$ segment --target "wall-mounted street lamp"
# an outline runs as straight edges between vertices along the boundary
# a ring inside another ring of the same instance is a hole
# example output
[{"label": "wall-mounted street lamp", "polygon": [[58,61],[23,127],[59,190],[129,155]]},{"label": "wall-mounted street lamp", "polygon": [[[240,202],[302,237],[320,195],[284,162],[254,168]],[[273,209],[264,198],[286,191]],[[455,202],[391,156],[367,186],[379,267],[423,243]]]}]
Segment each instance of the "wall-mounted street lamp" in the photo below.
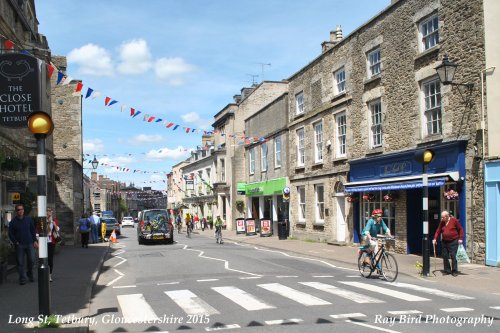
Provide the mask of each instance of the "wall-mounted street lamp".
[{"label": "wall-mounted street lamp", "polygon": [[96,155],[94,155],[94,158],[91,163],[92,167],[94,170],[97,169],[99,162],[96,158]]},{"label": "wall-mounted street lamp", "polygon": [[471,95],[474,84],[472,83],[467,83],[453,82],[456,70],[459,65],[454,63],[450,61],[446,53],[443,58],[442,63],[435,68],[441,82],[444,85],[461,86],[466,88],[469,94],[466,96],[463,95],[461,90],[459,88],[459,92],[463,100],[466,105],[471,105],[472,100],[470,99]]},{"label": "wall-mounted street lamp", "polygon": [[53,133],[54,125],[52,119],[47,113],[41,111],[32,113],[28,119],[28,128],[35,136],[37,144],[37,206],[40,225],[39,241],[38,279],[39,314],[48,316],[50,313],[50,291],[49,276],[48,253],[47,224],[46,214],[47,208],[47,180],[46,176],[47,168],[47,163],[45,149],[45,138]]}]

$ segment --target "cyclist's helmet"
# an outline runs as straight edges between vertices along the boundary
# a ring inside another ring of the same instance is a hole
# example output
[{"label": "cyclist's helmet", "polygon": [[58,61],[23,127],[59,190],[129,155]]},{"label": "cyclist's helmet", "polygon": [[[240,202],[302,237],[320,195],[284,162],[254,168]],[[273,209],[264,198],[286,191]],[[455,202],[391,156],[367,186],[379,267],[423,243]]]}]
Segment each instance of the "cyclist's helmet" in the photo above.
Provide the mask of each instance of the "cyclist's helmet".
[{"label": "cyclist's helmet", "polygon": [[373,210],[372,214],[373,216],[376,215],[383,215],[383,211],[380,209],[377,209]]}]

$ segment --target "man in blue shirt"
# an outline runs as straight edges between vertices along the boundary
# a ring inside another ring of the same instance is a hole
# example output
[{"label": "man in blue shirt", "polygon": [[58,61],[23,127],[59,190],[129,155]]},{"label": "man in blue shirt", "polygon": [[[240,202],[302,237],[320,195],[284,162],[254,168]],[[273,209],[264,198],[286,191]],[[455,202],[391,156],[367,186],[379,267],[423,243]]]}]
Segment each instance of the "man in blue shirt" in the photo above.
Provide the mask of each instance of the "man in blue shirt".
[{"label": "man in blue shirt", "polygon": [[[38,244],[36,236],[35,226],[33,220],[29,217],[24,215],[24,206],[19,204],[15,206],[16,215],[10,222],[8,231],[9,237],[16,249],[16,258],[20,284],[24,285],[28,279],[32,282],[34,281],[33,273],[34,253],[34,248],[38,248]],[[24,256],[27,255],[27,268],[24,267]]]},{"label": "man in blue shirt", "polygon": [[99,232],[99,227],[100,219],[98,215],[94,212],[92,216],[90,217],[91,225],[91,242],[94,243],[98,243],[99,241],[99,235],[98,230]]},{"label": "man in blue shirt", "polygon": [[386,234],[389,236],[391,236],[390,230],[385,223],[382,218],[382,213],[383,213],[381,209],[375,209],[372,213],[372,218],[369,219],[362,233],[364,242],[370,245],[370,250],[376,254],[378,250],[378,244],[376,240],[372,240],[372,238],[376,238],[378,234]]}]

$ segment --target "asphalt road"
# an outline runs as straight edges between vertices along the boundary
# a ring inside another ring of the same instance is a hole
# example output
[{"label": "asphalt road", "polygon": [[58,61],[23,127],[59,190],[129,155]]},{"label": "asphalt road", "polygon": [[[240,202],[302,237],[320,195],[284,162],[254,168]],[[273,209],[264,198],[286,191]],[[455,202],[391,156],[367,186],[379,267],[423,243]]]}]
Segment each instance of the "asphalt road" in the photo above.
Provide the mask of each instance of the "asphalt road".
[{"label": "asphalt road", "polygon": [[137,245],[136,229],[123,229],[118,244],[113,245],[97,284],[91,303],[91,332],[133,332],[154,331],[171,332],[187,329],[192,332],[226,331],[231,332],[375,332],[420,332],[425,329],[435,332],[496,332],[500,331],[500,295],[473,292],[452,286],[445,286],[401,275],[395,283],[388,283],[375,276],[369,279],[362,278],[354,267],[341,267],[345,264],[232,243],[216,244],[214,239],[195,233],[191,238],[175,233],[175,244]]}]

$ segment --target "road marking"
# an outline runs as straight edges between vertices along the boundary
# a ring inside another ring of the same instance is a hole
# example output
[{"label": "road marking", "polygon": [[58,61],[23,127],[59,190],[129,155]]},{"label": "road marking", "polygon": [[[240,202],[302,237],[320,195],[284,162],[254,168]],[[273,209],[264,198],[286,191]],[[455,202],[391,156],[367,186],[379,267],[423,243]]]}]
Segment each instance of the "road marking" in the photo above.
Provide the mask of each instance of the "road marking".
[{"label": "road marking", "polygon": [[393,315],[397,315],[414,314],[420,314],[423,312],[416,310],[403,310],[401,311],[388,311],[386,312]]},{"label": "road marking", "polygon": [[318,282],[298,282],[301,284],[332,294],[351,300],[357,303],[385,303],[384,301],[344,289],[340,289],[332,285],[322,283]]},{"label": "road marking", "polygon": [[266,324],[269,325],[284,325],[294,323],[299,323],[304,321],[302,319],[292,318],[292,319],[274,320],[265,321]]},{"label": "road marking", "polygon": [[298,278],[298,276],[293,276],[289,275],[291,276],[283,275],[279,275],[281,276],[276,276],[276,278]]},{"label": "road marking", "polygon": [[330,315],[330,317],[336,319],[351,318],[362,317],[366,317],[366,315],[361,313],[346,313],[348,314],[344,314]]},{"label": "road marking", "polygon": [[430,301],[430,299],[425,298],[397,291],[394,291],[390,289],[381,287],[366,283],[355,282],[351,281],[340,281],[340,283],[363,289],[363,290],[367,290],[380,293],[388,296],[412,302],[423,301]]},{"label": "road marking", "polygon": [[273,292],[290,299],[306,306],[323,305],[330,305],[331,303],[317,297],[311,295],[291,288],[277,283],[271,283],[269,284],[262,284],[258,285],[258,286],[267,290]]},{"label": "road marking", "polygon": [[181,283],[179,282],[166,282],[164,283],[157,283],[158,286],[163,285],[175,285]]},{"label": "road marking", "polygon": [[500,306],[490,306],[491,310],[492,309],[500,310]]},{"label": "road marking", "polygon": [[213,331],[223,330],[230,329],[239,328],[241,327],[237,324],[232,324],[228,325],[222,325],[214,327],[207,327],[204,329],[208,332]]},{"label": "road marking", "polygon": [[119,256],[116,256],[116,258],[119,258],[123,260],[112,267],[116,267],[122,264],[128,260]]},{"label": "road marking", "polygon": [[189,315],[209,315],[220,314],[217,310],[201,299],[189,290],[176,290],[172,291],[165,291],[165,293],[180,307]]},{"label": "road marking", "polygon": [[116,289],[125,288],[134,288],[137,286],[135,285],[130,285],[126,286],[114,286],[112,287]]},{"label": "road marking", "polygon": [[474,309],[470,308],[462,307],[459,307],[455,308],[445,308],[439,309],[445,312],[461,312],[474,311]]},{"label": "road marking", "polygon": [[359,278],[362,276],[358,275],[349,275],[345,277],[349,278]]},{"label": "road marking", "polygon": [[429,288],[412,284],[395,282],[390,283],[385,281],[385,285],[386,284],[397,287],[404,288],[417,291],[434,295],[449,298],[455,300],[459,300],[474,299],[474,297],[465,296],[465,295],[456,294],[444,291],[437,289]]},{"label": "road marking", "polygon": [[114,283],[124,277],[123,276],[122,274],[121,276],[119,276],[111,281],[107,284],[105,285],[109,287],[110,286]]},{"label": "road marking", "polygon": [[212,260],[220,261],[224,262],[224,268],[227,270],[241,273],[254,276],[263,276],[258,274],[243,271],[230,268],[229,266],[229,262],[227,260],[223,259],[204,256],[204,251],[193,249],[189,249],[187,244],[180,244],[178,245],[183,245],[183,250],[198,252],[200,252],[199,253],[198,257],[207,259]]},{"label": "road marking", "polygon": [[252,279],[259,279],[262,277],[260,276],[258,277],[240,277],[239,279],[243,280]]},{"label": "road marking", "polygon": [[137,322],[154,321],[158,321],[159,319],[152,308],[146,301],[143,294],[131,294],[127,295],[118,295],[117,298],[124,318],[126,322]]},{"label": "road marking", "polygon": [[206,282],[217,281],[220,279],[199,279],[201,280],[197,280],[197,282]]},{"label": "road marking", "polygon": [[358,322],[354,322],[350,320],[346,320],[346,322],[361,326],[371,328],[373,329],[382,331],[390,333],[400,333],[402,332],[387,329],[363,323]]},{"label": "road marking", "polygon": [[115,272],[121,276],[123,276],[125,275],[116,269],[113,269]]},{"label": "road marking", "polygon": [[110,254],[113,256],[117,256],[126,252],[124,250],[120,250],[115,253]]},{"label": "road marking", "polygon": [[214,287],[210,289],[212,289],[249,311],[253,311],[267,309],[272,309],[276,307],[268,304],[240,289],[232,286],[228,286],[226,287]]},{"label": "road marking", "polygon": [[313,276],[313,278],[332,278],[335,276],[329,275],[315,275],[317,276]]}]

